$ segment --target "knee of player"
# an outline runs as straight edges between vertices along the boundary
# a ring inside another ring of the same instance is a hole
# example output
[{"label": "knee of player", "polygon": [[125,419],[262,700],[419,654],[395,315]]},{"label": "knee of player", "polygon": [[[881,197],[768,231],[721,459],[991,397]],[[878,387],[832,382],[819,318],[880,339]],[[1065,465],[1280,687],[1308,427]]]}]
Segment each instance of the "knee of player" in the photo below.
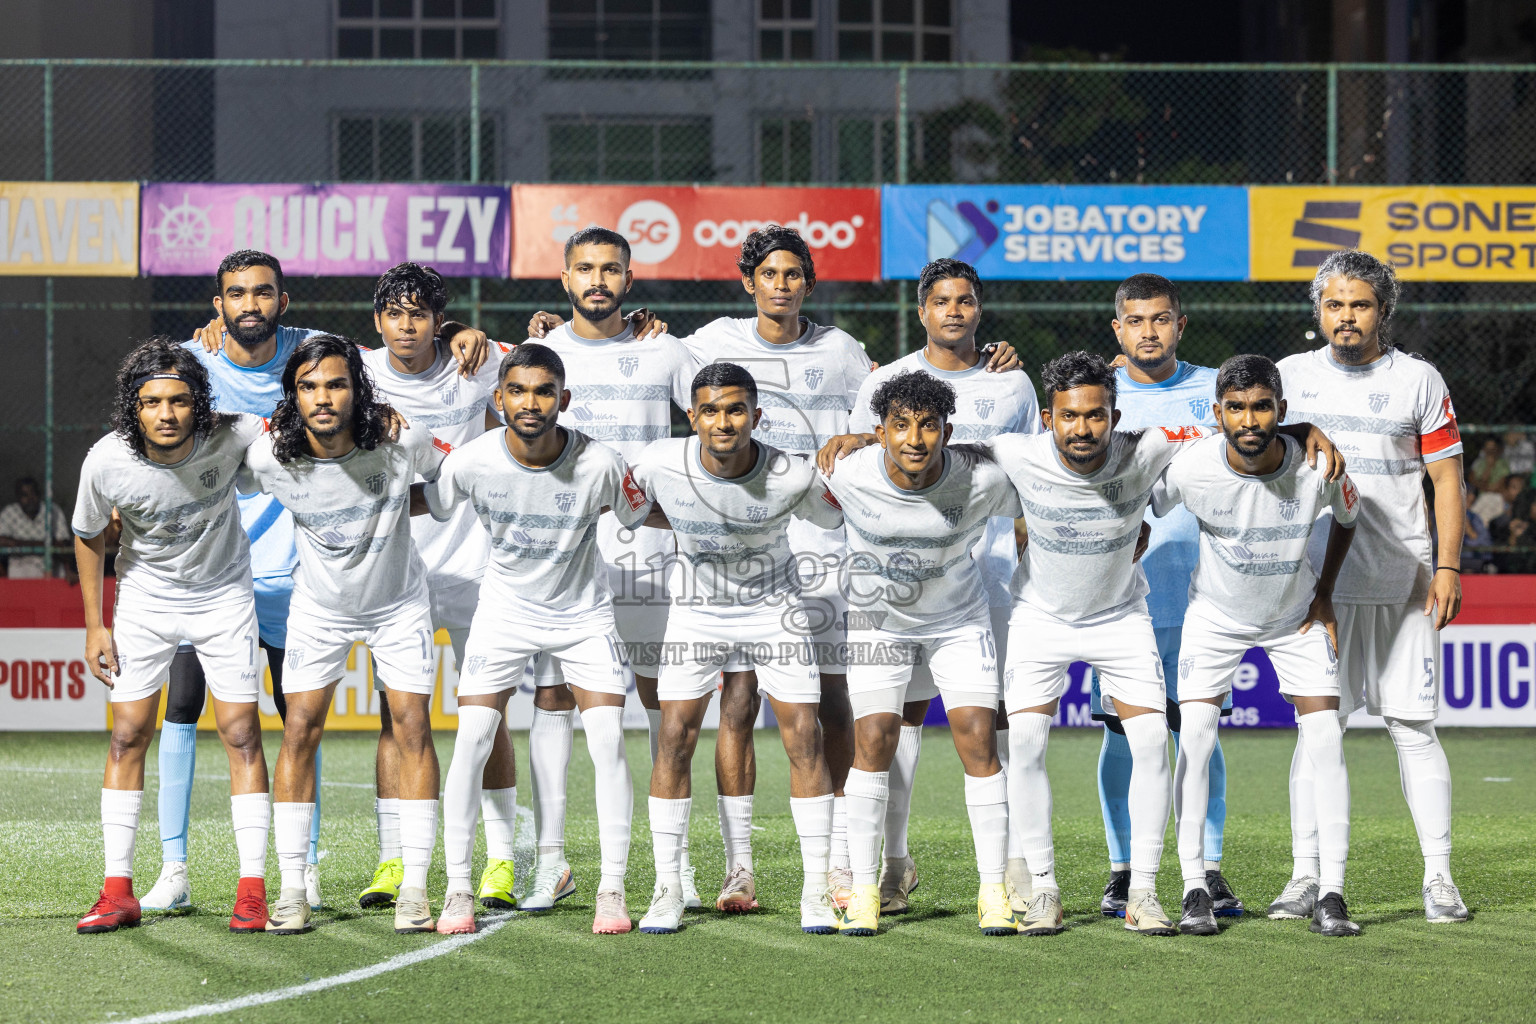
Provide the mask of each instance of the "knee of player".
[{"label": "knee of player", "polygon": [[154,725],[152,720],[146,724],[131,723],[122,718],[117,718],[114,722],[109,748],[109,759],[115,762],[126,759],[142,757],[147,750],[154,736]]},{"label": "knee of player", "polygon": [[806,715],[793,718],[780,718],[779,722],[781,737],[786,754],[792,765],[798,768],[812,767],[825,759],[822,735],[814,716]]},{"label": "knee of player", "polygon": [[250,762],[263,757],[262,741],[259,720],[252,714],[220,727],[220,737],[227,749],[239,753],[244,761]]}]

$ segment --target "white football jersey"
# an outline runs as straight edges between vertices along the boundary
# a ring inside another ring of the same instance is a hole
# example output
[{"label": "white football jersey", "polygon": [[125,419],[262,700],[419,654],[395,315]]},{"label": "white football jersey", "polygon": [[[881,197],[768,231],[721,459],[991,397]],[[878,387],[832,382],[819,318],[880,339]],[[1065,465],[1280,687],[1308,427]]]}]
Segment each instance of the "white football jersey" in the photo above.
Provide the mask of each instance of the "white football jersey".
[{"label": "white football jersey", "polygon": [[843,509],[849,544],[846,585],[849,635],[860,629],[877,629],[889,634],[919,636],[936,634],[965,624],[988,624],[987,602],[980,571],[970,553],[991,517],[1016,518],[1020,515],[1019,498],[1007,476],[988,454],[968,446],[944,448],[944,468],[937,482],[920,491],[905,491],[892,482],[885,467],[885,450],[877,445],[861,449],[838,462],[826,484]]},{"label": "white football jersey", "polygon": [[1331,508],[1336,521],[1352,526],[1359,511],[1359,495],[1347,475],[1336,484],[1326,481],[1326,467],[1310,468],[1301,444],[1288,436],[1278,437],[1286,450],[1279,470],[1263,476],[1241,475],[1229,465],[1227,439],[1219,434],[1190,444],[1186,453],[1172,462],[1152,493],[1153,512],[1161,517],[1182,503],[1199,521],[1199,559],[1188,590],[1191,603],[1200,602],[1210,615],[1256,630],[1299,623],[1314,595],[1317,577],[1307,559],[1307,545],[1320,513]]},{"label": "white football jersey", "polygon": [[262,417],[239,413],[194,444],[192,452],[175,465],[161,465],[139,455],[116,433],[107,435],[94,444],[83,462],[72,525],[75,533],[84,538],[96,537],[108,526],[114,506],[118,509],[123,528],[116,565],[119,586],[152,598],[201,597],[235,587],[251,588],[250,546],[235,509],[235,481],[248,449],[266,430]]},{"label": "white football jersey", "polygon": [[[606,572],[599,563],[598,524],[601,518],[613,518],[619,527],[633,528],[645,519],[650,507],[642,489],[631,479],[620,454],[579,431],[556,426],[565,435],[565,445],[556,461],[544,468],[530,468],[515,460],[506,446],[506,430],[489,431],[449,454],[426,494],[434,518],[446,519],[461,502],[470,508],[489,537],[492,559],[482,587],[482,601],[493,600],[511,623],[534,622],[564,628],[586,617],[612,617],[612,597]],[[613,511],[613,517],[600,516],[605,506]]]},{"label": "white football jersey", "polygon": [[[421,374],[406,374],[393,367],[387,348],[369,349],[363,357],[380,400],[389,403],[407,422],[456,449],[485,432],[486,412],[495,413],[492,393],[497,386],[500,360],[511,348],[492,341],[485,364],[471,377],[460,376],[457,362],[445,345],[439,343],[436,361]],[[489,539],[466,505],[443,524],[430,517],[419,517],[412,525],[412,538],[427,570],[429,588],[449,588],[481,579],[489,556]]]},{"label": "white football jersey", "polygon": [[1029,538],[1011,589],[1015,600],[1070,624],[1091,624],[1098,616],[1115,617],[1126,604],[1143,601],[1149,589],[1142,567],[1131,560],[1154,483],[1186,443],[1205,435],[1201,428],[1191,426],[1177,429],[1157,428],[1140,432],[1114,431],[1105,463],[1094,473],[1083,475],[1065,466],[1052,434],[1022,435],[1004,434],[985,442],[1018,491]]},{"label": "white football jersey", "polygon": [[444,454],[427,432],[413,426],[402,431],[398,442],[382,441],[372,450],[357,448],[337,459],[317,459],[304,454],[288,464],[279,462],[272,449],[272,434],[264,434],[250,449],[240,481],[241,490],[270,493],[292,512],[297,528],[299,565],[294,574],[295,591],[312,605],[351,619],[382,618],[406,601],[427,601],[425,568],[411,540],[409,496],[412,483],[419,478],[435,479]]},{"label": "white football jersey", "polygon": [[719,615],[753,612],[774,601],[782,602],[800,593],[800,580],[787,530],[793,518],[807,521],[826,531],[842,526],[843,516],[810,460],[754,441],[756,461],[747,475],[729,480],[711,475],[701,462],[699,438],[693,437],[656,441],[644,451],[633,469],[634,479],[665,512],[675,532],[679,555],[670,586],[672,606]]},{"label": "white football jersey", "polygon": [[[1434,569],[1422,479],[1427,463],[1461,454],[1463,449],[1449,392],[1441,374],[1429,363],[1393,348],[1376,361],[1358,367],[1335,363],[1328,347],[1287,357],[1279,362],[1290,422],[1309,422],[1322,429],[1344,454],[1348,474],[1360,491],[1362,506],[1357,532],[1335,588],[1334,599],[1342,603],[1395,604],[1424,598]],[[1315,532],[1310,557],[1319,566],[1328,531]]]}]

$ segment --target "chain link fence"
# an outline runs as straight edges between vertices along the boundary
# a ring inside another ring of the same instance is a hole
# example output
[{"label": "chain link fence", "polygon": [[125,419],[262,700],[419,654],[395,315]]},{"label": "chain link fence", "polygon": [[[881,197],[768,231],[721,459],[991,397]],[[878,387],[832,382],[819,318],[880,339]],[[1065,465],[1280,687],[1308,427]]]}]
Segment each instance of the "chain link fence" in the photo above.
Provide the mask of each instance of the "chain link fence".
[{"label": "chain link fence", "polygon": [[[289,61],[0,61],[0,94],[7,112],[7,145],[0,148],[0,180],[572,182],[867,185],[930,182],[1301,184],[1524,184],[1536,181],[1536,66],[1205,65],[659,64],[573,62]],[[0,278],[0,327],[13,362],[0,419],[0,478],[37,475],[67,508],[83,453],[106,427],[113,367],[132,342],[154,332],[186,337],[211,316],[212,281],[188,278]],[[1535,289],[1529,284],[1407,283],[1396,323],[1396,343],[1435,362],[1447,376],[1473,450],[1483,436],[1530,429],[1536,407]],[[1180,355],[1209,366],[1245,350],[1276,357],[1316,346],[1303,283],[1231,282],[1184,285],[1190,324]],[[1112,282],[987,282],[983,340],[1010,340],[1030,369],[1070,347],[1111,351]],[[807,304],[807,316],[848,329],[882,363],[922,343],[910,283],[822,283]],[[451,313],[499,338],[518,339],[535,308],[560,309],[564,296],[553,281],[456,280]],[[289,323],[330,329],[372,344],[371,279],[290,279]],[[630,301],[654,308],[682,335],[721,315],[749,316],[751,304],[735,282],[640,282]]]}]

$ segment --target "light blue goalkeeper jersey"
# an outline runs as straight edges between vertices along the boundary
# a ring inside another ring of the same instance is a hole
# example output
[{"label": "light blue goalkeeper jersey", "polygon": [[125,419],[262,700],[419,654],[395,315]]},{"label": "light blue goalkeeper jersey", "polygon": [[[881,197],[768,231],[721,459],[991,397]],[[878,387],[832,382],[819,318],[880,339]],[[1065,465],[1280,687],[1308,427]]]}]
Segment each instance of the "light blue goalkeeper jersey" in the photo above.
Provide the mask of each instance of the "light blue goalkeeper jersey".
[{"label": "light blue goalkeeper jersey", "polygon": [[[1117,371],[1117,405],[1122,417],[1116,429],[1125,430],[1191,425],[1216,427],[1213,408],[1217,370],[1179,361],[1175,373],[1165,381],[1148,385],[1134,381],[1124,367]],[[1148,550],[1141,561],[1150,587],[1148,604],[1155,629],[1182,627],[1188,603],[1188,587],[1198,559],[1199,537],[1198,520],[1182,505],[1160,520],[1148,508],[1145,517],[1152,527]]]}]

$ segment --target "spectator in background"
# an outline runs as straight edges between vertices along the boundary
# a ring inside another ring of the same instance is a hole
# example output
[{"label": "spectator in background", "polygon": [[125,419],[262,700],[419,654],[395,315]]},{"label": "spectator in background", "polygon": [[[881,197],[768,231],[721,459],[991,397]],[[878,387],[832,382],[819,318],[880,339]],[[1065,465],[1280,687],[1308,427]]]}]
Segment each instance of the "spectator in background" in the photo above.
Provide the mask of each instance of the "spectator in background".
[{"label": "spectator in background", "polygon": [[[0,510],[0,550],[17,547],[40,547],[49,542],[60,546],[55,551],[55,575],[63,576],[72,556],[72,535],[66,515],[56,503],[51,505],[45,520],[40,486],[35,478],[23,477],[15,482],[16,501]],[[44,574],[44,558],[40,553],[9,556],[7,575],[11,578],[42,578]]]},{"label": "spectator in background", "polygon": [[1468,505],[1468,514],[1475,514],[1483,524],[1487,524],[1504,514],[1507,509],[1507,505],[1502,490],[1486,490],[1479,492],[1474,489],[1472,492],[1473,498]]},{"label": "spectator in background", "polygon": [[1498,571],[1493,566],[1488,549],[1492,546],[1491,534],[1483,518],[1469,507],[1467,512],[1461,560],[1462,573],[1481,573]]},{"label": "spectator in background", "polygon": [[1509,473],[1530,477],[1536,467],[1536,445],[1527,434],[1519,431],[1511,431],[1505,434],[1503,442],[1504,456],[1509,468]]},{"label": "spectator in background", "polygon": [[1525,477],[1510,474],[1505,480],[1501,490],[1504,503],[1504,512],[1489,522],[1489,530],[1494,543],[1498,545],[1530,545],[1536,538],[1529,534],[1533,499],[1536,495],[1528,486]]},{"label": "spectator in background", "polygon": [[1504,456],[1504,445],[1496,438],[1488,438],[1484,443],[1477,459],[1473,462],[1469,474],[1469,480],[1473,488],[1480,492],[1494,491],[1500,488],[1505,478],[1510,475],[1511,468]]}]

